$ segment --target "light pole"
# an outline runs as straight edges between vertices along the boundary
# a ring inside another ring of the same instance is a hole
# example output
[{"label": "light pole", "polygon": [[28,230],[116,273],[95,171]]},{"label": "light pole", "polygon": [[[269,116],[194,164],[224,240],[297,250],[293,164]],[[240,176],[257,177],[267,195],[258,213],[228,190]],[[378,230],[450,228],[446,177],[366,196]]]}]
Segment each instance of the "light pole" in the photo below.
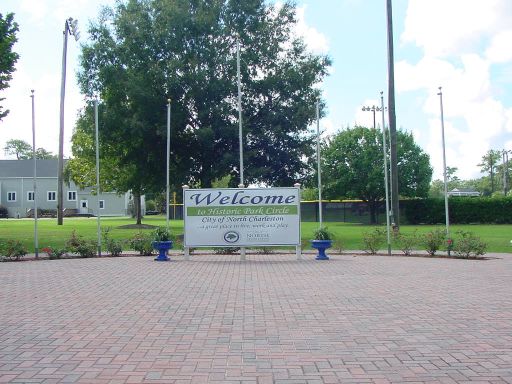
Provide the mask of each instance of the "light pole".
[{"label": "light pole", "polygon": [[446,231],[446,237],[449,243],[450,242],[449,227],[449,211],[448,202],[447,179],[447,175],[445,147],[445,140],[444,119],[443,104],[442,91],[442,87],[438,87],[439,90],[438,94],[440,98],[440,112],[441,120],[442,140],[443,162],[443,169],[444,187],[445,209]]},{"label": "light pole", "polygon": [[[384,112],[388,109],[383,104],[383,92],[381,92],[381,107],[375,106],[376,105],[368,106],[363,106],[361,111],[369,112],[373,112],[373,128],[376,129],[376,112],[382,112],[382,126],[384,138],[385,138],[385,131]],[[390,206],[391,210],[387,209],[387,215],[390,215],[391,220],[394,224],[393,209],[393,184],[387,177],[386,182],[390,189]],[[389,144],[391,149],[391,136],[389,133]],[[392,174],[391,165],[390,163],[390,167],[389,171],[390,175]]]},{"label": "light pole", "polygon": [[239,151],[240,173],[240,184],[242,188],[244,185],[244,173],[243,152],[243,137],[242,114],[242,110],[241,89],[241,85],[240,62],[240,42],[237,38],[237,76],[238,98],[239,125]]},{"label": "light pole", "polygon": [[62,68],[61,88],[60,105],[60,119],[59,142],[58,167],[58,180],[57,203],[57,217],[58,225],[63,225],[63,153],[64,131],[64,105],[65,93],[66,71],[67,45],[67,40],[68,34],[74,36],[77,42],[79,38],[77,20],[70,17],[71,18],[66,19],[63,34],[63,45]]},{"label": "light pole", "polygon": [[382,129],[383,151],[384,166],[385,184],[385,188],[386,210],[386,225],[387,235],[388,255],[391,255],[391,249],[390,226],[390,216],[391,216],[389,200],[388,175],[387,160],[387,155],[386,140],[385,129],[384,102],[383,93],[381,90],[381,106],[380,110],[382,113]]},{"label": "light pole", "polygon": [[362,107],[362,111],[369,112],[373,112],[373,129],[377,128],[376,127],[376,112],[379,112],[383,110],[383,107],[379,107],[374,105],[372,106],[364,106]]},{"label": "light pole", "polygon": [[36,196],[37,182],[36,184],[37,176],[37,167],[36,169],[37,163],[36,155],[35,132],[35,111],[34,94],[34,90],[31,90],[31,94],[32,118],[32,133],[33,165],[33,188],[34,210],[34,239],[35,257],[38,258],[38,229],[37,222],[38,218],[37,211],[37,201]]},{"label": "light pole", "polygon": [[320,141],[319,118],[319,101],[317,101],[316,106],[316,111],[317,133],[317,165],[318,181],[319,213],[319,228],[321,229],[323,224],[322,207],[322,187],[321,174],[321,170]]},{"label": "light pole", "polygon": [[169,174],[170,166],[170,134],[171,112],[171,100],[170,97],[167,101],[167,140],[166,163],[166,226],[169,230],[170,203],[169,198],[170,200],[170,178]]},{"label": "light pole", "polygon": [[101,256],[101,226],[100,219],[101,221],[100,214],[100,185],[99,162],[99,130],[98,107],[98,100],[99,99],[95,98],[94,103],[95,127],[95,136],[96,158],[96,184],[97,206],[98,211],[97,216],[97,240],[98,256]]}]

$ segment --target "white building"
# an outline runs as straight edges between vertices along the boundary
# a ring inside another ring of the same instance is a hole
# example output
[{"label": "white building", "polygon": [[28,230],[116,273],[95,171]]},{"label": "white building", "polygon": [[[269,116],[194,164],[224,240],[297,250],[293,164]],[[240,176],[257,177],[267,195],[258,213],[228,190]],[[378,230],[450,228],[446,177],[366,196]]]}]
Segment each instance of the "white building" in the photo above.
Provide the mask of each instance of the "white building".
[{"label": "white building", "polygon": [[[34,199],[36,199],[38,209],[45,210],[52,214],[56,214],[57,207],[58,165],[58,159],[39,160],[35,161],[37,165],[36,193],[34,194],[33,174],[34,170],[33,160],[0,160],[0,204],[8,209],[8,217],[20,218],[33,215]],[[129,214],[128,209],[131,198],[131,193],[118,194],[114,192],[101,193],[99,197],[92,194],[90,187],[82,190],[71,181],[69,185],[63,184],[63,207],[65,216],[82,215],[97,215],[99,210],[101,216],[125,216]],[[142,196],[142,213],[145,214],[145,202]]]}]

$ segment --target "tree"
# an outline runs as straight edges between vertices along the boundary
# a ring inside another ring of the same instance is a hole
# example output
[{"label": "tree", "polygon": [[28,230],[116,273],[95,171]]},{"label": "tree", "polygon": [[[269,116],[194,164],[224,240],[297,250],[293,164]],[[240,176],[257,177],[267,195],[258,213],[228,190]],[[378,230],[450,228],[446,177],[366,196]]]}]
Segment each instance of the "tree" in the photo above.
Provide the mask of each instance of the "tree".
[{"label": "tree", "polygon": [[[118,168],[131,170],[115,182],[118,192],[129,188],[136,194],[162,189],[165,183],[166,145],[166,99],[171,99],[172,118],[171,127],[171,182],[178,186],[184,183],[210,187],[213,181],[230,174],[232,183],[237,186],[239,179],[236,43],[240,39],[242,63],[241,68],[244,144],[245,182],[275,185],[291,185],[307,176],[306,158],[312,154],[312,137],[307,128],[315,119],[315,103],[321,92],[313,86],[325,78],[330,61],[327,57],[310,54],[301,40],[293,37],[293,27],[296,22],[294,5],[286,3],[278,10],[263,0],[234,1],[216,0],[130,0],[126,4],[118,3],[114,9],[105,8],[97,21],[90,26],[91,43],[83,47],[79,80],[82,91],[89,96],[99,92],[102,102],[100,142],[110,147],[111,152],[102,151],[102,156],[110,155]],[[90,135],[88,127],[83,133]]]},{"label": "tree", "polygon": [[[372,223],[376,223],[378,203],[385,198],[384,168],[381,131],[359,126],[339,132],[328,140],[323,151],[322,171],[324,183],[325,196],[330,199],[347,198],[354,198],[361,199],[368,203]],[[399,187],[403,197],[427,197],[432,174],[429,158],[415,142],[412,134],[398,130],[397,135],[397,154],[399,174]]]},{"label": "tree", "polygon": [[[16,33],[18,32],[18,24],[13,19],[14,15],[11,13],[6,14],[5,19],[0,12],[0,91],[9,87],[8,83],[12,78],[12,74],[15,70],[14,66],[20,56],[12,50],[13,46],[17,41]],[[9,110],[3,111],[3,107],[0,104],[0,122],[9,112]],[[6,98],[0,98],[1,102]]]},{"label": "tree", "polygon": [[[7,141],[4,150],[7,155],[15,155],[18,160],[31,159],[33,158],[32,146],[23,140],[17,139],[12,139]],[[52,159],[57,158],[55,155],[43,148],[36,148],[36,159]]]},{"label": "tree", "polygon": [[[464,183],[456,174],[459,168],[455,167],[451,167],[447,166],[446,168],[447,182],[447,190],[450,191],[456,188],[464,188]],[[444,197],[444,180],[437,179],[437,180],[432,181],[429,190],[429,197]]]},{"label": "tree", "polygon": [[28,159],[31,154],[32,150],[32,146],[26,142],[22,140],[18,139],[12,139],[7,141],[4,150],[6,155],[15,155],[18,160],[24,159]]},{"label": "tree", "polygon": [[488,173],[490,178],[491,184],[491,195],[495,190],[495,182],[494,177],[496,173],[496,169],[498,162],[501,158],[501,152],[497,150],[491,150],[486,151],[488,152],[482,157],[482,161],[478,165],[481,169],[481,173]]},{"label": "tree", "polygon": [[[40,147],[36,149],[36,158],[39,159],[57,159],[57,155],[53,154],[52,152],[48,151],[45,149]],[[32,154],[31,152],[29,158],[32,158]]]}]

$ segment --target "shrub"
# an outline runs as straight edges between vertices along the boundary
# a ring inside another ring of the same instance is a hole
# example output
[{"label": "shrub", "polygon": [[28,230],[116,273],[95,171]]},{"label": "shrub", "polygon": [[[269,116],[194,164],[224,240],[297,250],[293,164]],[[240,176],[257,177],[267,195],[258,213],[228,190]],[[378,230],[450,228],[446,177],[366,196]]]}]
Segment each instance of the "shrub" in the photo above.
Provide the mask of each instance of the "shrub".
[{"label": "shrub", "polygon": [[237,253],[240,249],[239,247],[222,247],[218,248],[215,248],[214,250],[214,254],[233,254]]},{"label": "shrub", "polygon": [[334,242],[334,249],[341,254],[345,249],[345,244],[340,239],[336,239]]},{"label": "shrub", "polygon": [[386,237],[384,230],[378,228],[374,228],[374,230],[367,232],[363,233],[363,250],[370,254],[376,254],[377,252],[384,242]]},{"label": "shrub", "polygon": [[119,256],[122,252],[122,242],[118,240],[114,239],[113,240],[110,236],[111,227],[107,227],[102,229],[102,234],[106,250],[112,256]]},{"label": "shrub", "polygon": [[152,239],[151,235],[140,232],[137,232],[128,242],[130,248],[138,252],[143,256],[150,256],[153,254]]},{"label": "shrub", "polygon": [[0,205],[0,218],[8,218],[8,211],[6,207],[2,205]]},{"label": "shrub", "polygon": [[326,227],[320,227],[320,228],[314,231],[313,236],[314,240],[332,240],[333,238],[333,236],[331,232],[330,233]]},{"label": "shrub", "polygon": [[58,248],[48,247],[44,247],[46,248],[42,248],[42,251],[48,254],[49,259],[60,259],[67,251],[67,249],[63,248]]},{"label": "shrub", "polygon": [[407,234],[405,233],[394,233],[394,239],[402,252],[407,256],[410,256],[415,247],[417,246],[419,241],[417,231],[413,231],[415,232]]},{"label": "shrub", "polygon": [[7,240],[6,244],[3,247],[1,251],[3,255],[2,260],[18,261],[28,253],[28,249],[18,240]]},{"label": "shrub", "polygon": [[453,250],[456,255],[469,258],[469,257],[474,256],[474,257],[484,255],[486,252],[487,244],[480,239],[479,237],[472,233],[467,231],[457,231],[457,236],[455,240],[454,239]]},{"label": "shrub", "polygon": [[422,242],[425,249],[430,256],[434,256],[437,251],[442,247],[444,242],[446,238],[445,230],[438,228],[424,234],[423,237]]},{"label": "shrub", "polygon": [[93,257],[96,253],[96,245],[94,242],[85,240],[82,236],[77,235],[75,230],[73,230],[70,237],[66,243],[66,247],[70,252],[78,254],[81,257],[85,258],[89,257]]},{"label": "shrub", "polygon": [[259,247],[255,248],[256,253],[259,254],[273,254],[274,252],[273,248],[272,247],[262,246],[263,247]]},{"label": "shrub", "polygon": [[156,209],[156,204],[154,200],[146,200],[145,204],[146,208],[146,211],[155,211]]},{"label": "shrub", "polygon": [[157,242],[162,241],[170,241],[172,240],[172,236],[169,230],[165,227],[157,227],[153,233],[153,240]]}]

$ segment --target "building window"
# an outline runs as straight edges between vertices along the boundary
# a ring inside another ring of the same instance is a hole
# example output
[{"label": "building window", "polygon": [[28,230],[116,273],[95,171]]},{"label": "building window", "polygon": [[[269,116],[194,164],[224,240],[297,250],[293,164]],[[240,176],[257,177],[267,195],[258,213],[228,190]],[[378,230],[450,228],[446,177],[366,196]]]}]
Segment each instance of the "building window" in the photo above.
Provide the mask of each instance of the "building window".
[{"label": "building window", "polygon": [[16,200],[16,192],[7,192],[7,201],[10,202],[16,202],[17,198]]},{"label": "building window", "polygon": [[68,201],[76,201],[77,197],[77,192],[75,191],[68,191]]},{"label": "building window", "polygon": [[103,200],[99,200],[99,209],[104,209],[105,207],[105,201]]},{"label": "building window", "polygon": [[56,201],[56,192],[54,191],[48,191],[47,196],[47,200],[50,201]]},{"label": "building window", "polygon": [[27,201],[34,201],[35,197],[35,193],[32,191],[28,191],[27,194]]}]

